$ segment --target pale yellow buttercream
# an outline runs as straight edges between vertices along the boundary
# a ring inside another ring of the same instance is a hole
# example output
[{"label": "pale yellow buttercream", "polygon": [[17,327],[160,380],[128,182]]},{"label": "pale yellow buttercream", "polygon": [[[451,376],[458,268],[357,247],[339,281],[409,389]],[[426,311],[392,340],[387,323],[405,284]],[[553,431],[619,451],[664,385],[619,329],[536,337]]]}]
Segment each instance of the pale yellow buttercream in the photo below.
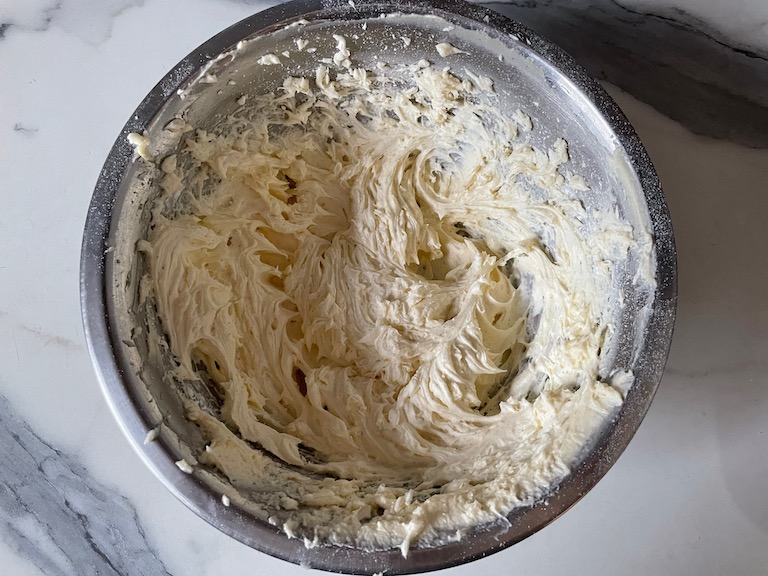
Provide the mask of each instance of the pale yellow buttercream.
[{"label": "pale yellow buttercream", "polygon": [[235,485],[255,490],[274,524],[310,543],[329,542],[375,548],[431,542],[437,537],[459,537],[466,528],[499,518],[516,506],[543,495],[564,474],[587,440],[622,401],[621,393],[598,377],[601,348],[609,346],[610,322],[618,300],[611,292],[612,273],[634,240],[632,228],[613,212],[588,214],[579,196],[588,184],[582,177],[565,178],[557,168],[568,160],[567,142],[558,138],[544,151],[529,144],[530,118],[520,111],[508,119],[495,104],[490,80],[469,73],[465,79],[425,63],[387,73],[352,68],[335,74],[321,65],[314,78],[288,78],[275,94],[248,98],[248,109],[230,118],[216,133],[195,131],[176,156],[162,160],[164,178],[147,245],[152,296],[178,364],[177,378],[210,380],[223,402],[217,415],[190,404],[190,418],[199,424],[211,443],[199,461],[219,467]]}]

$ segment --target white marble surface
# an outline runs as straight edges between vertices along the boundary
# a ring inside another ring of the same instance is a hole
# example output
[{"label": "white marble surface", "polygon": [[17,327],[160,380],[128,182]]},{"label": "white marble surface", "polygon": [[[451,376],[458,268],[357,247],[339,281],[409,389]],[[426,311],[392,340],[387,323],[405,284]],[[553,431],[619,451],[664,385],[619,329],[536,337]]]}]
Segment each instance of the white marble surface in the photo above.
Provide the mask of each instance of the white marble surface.
[{"label": "white marble surface", "polygon": [[[217,532],[176,501],[142,464],[122,436],[101,395],[85,346],[79,311],[78,272],[81,235],[93,185],[116,135],[142,97],[178,60],[217,31],[269,4],[216,0],[161,0],[92,2],[88,1],[0,1],[0,199],[0,437],[0,573],[8,575],[167,574],[182,576],[233,574],[304,574],[307,570],[262,555]],[[626,453],[591,493],[550,527],[506,551],[442,574],[569,574],[579,575],[650,574],[665,575],[768,574],[768,256],[768,152],[694,135],[625,93],[613,92],[645,142],[665,187],[677,235],[680,279],[678,323],[665,377],[649,414]],[[645,1],[643,7],[674,15],[674,8],[683,8],[716,27],[737,46],[765,41],[765,2],[741,0],[738,10],[723,11],[720,2]]]},{"label": "white marble surface", "polygon": [[747,49],[768,50],[768,3],[760,0],[617,0],[618,5],[675,19],[686,19],[698,22],[701,27],[712,33],[722,41],[732,46]]}]

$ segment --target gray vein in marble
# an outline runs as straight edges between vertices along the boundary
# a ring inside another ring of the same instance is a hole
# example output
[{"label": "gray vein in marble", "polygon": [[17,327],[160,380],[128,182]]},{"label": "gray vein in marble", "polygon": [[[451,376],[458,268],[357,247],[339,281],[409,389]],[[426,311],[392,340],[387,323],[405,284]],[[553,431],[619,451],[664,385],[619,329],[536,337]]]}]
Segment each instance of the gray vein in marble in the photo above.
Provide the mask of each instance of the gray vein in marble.
[{"label": "gray vein in marble", "polygon": [[12,329],[12,336],[14,347],[15,354],[17,362],[18,363],[20,364],[21,362],[17,339],[16,337],[15,330]]},{"label": "gray vein in marble", "polygon": [[61,8],[62,3],[61,0],[47,1],[46,0],[40,1],[30,0],[29,2],[13,4],[8,4],[0,8],[0,18],[3,22],[0,26],[4,32],[13,26],[17,26],[23,29],[41,32],[47,30],[52,22],[54,13]]},{"label": "gray vein in marble", "polygon": [[14,132],[26,135],[33,135],[37,133],[39,129],[35,127],[28,126],[22,123],[15,123],[13,127]]},{"label": "gray vein in marble", "polygon": [[764,362],[752,362],[740,360],[735,362],[723,363],[721,359],[716,366],[711,366],[692,369],[679,368],[668,364],[665,368],[665,374],[691,379],[714,377],[732,376],[747,374],[764,374],[768,369],[768,363]]},{"label": "gray vein in marble", "polygon": [[[0,318],[12,324],[11,329],[14,334],[17,329],[32,336],[37,339],[43,341],[43,347],[47,346],[52,344],[61,348],[68,348],[74,350],[78,350],[83,348],[82,344],[72,339],[45,332],[38,328],[29,326],[19,321],[7,312],[0,310]],[[35,133],[38,130],[34,129]]]},{"label": "gray vein in marble", "polygon": [[700,30],[710,30],[710,35],[722,40],[725,44],[737,47],[754,48],[759,52],[768,53],[768,5],[762,0],[707,0],[614,0],[617,4],[639,12],[667,16],[674,20],[687,23]]},{"label": "gray vein in marble", "polygon": [[609,0],[619,10],[623,10],[634,16],[657,19],[667,23],[672,26],[681,26],[701,35],[723,47],[749,57],[768,61],[765,55],[761,53],[758,49],[747,44],[742,44],[739,39],[728,39],[706,22],[683,9],[673,7],[652,12],[645,10],[634,9],[623,5],[616,0]]},{"label": "gray vein in marble", "polygon": [[170,574],[148,542],[133,506],[125,497],[96,481],[74,456],[56,449],[37,436],[15,413],[7,400],[0,395],[0,535],[6,544],[49,576],[63,576],[76,574],[80,576],[114,576],[133,575],[160,576]]},{"label": "gray vein in marble", "polygon": [[714,37],[711,28],[699,20],[681,11],[673,12],[686,22],[663,16],[636,11],[617,4],[614,0],[576,0],[560,3],[512,0],[484,4],[526,25],[558,44],[596,76],[620,87],[696,133],[729,140],[751,147],[768,148],[768,59],[755,47],[732,47],[722,38]]},{"label": "gray vein in marble", "polygon": [[45,32],[54,27],[58,27],[92,45],[98,45],[110,38],[114,19],[120,15],[127,9],[143,5],[143,0],[104,0],[97,2],[83,2],[56,0],[26,0],[0,6],[0,40],[7,36],[9,31],[14,29],[31,32]]}]

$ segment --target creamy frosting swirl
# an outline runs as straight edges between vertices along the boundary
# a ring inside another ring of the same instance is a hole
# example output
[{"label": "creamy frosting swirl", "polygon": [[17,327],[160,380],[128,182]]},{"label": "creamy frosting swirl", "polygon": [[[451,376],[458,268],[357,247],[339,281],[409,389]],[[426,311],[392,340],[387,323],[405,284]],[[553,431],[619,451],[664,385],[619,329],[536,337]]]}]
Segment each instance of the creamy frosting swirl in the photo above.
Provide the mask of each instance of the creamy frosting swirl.
[{"label": "creamy frosting swirl", "polygon": [[569,159],[566,141],[557,138],[546,151],[530,145],[531,119],[520,111],[508,118],[495,105],[490,80],[419,65],[385,73],[353,68],[334,75],[321,65],[313,79],[288,77],[278,92],[248,99],[249,107],[228,119],[216,132],[195,131],[176,155],[164,158],[162,189],[147,242],[150,290],[178,366],[178,380],[206,380],[222,402],[215,414],[190,403],[189,413],[211,442],[199,461],[218,467],[235,485],[252,490],[274,523],[309,540],[375,548],[429,542],[494,519],[541,496],[565,473],[589,438],[622,402],[622,394],[599,378],[600,357],[611,343],[611,318],[618,303],[612,287],[614,270],[635,240],[633,229],[613,212],[587,212],[580,196],[587,188],[585,180],[559,169]]}]

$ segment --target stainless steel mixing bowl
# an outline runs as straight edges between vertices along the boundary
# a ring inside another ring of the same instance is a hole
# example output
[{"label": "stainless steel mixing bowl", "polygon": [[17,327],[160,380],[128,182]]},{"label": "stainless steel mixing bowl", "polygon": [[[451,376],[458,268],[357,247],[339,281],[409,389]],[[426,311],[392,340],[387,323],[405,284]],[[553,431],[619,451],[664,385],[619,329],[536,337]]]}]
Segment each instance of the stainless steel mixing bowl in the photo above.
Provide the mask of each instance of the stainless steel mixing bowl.
[{"label": "stainless steel mixing bowl", "polygon": [[[400,3],[299,0],[258,13],[222,32],[191,53],[169,72],[139,105],[112,147],[96,187],[85,227],[81,267],[82,312],[90,351],[104,392],[118,422],[143,460],[176,496],[201,517],[224,532],[261,551],[295,563],[338,572],[395,574],[425,571],[462,563],[496,552],[538,531],[579,500],[610,468],[627,445],[647,411],[662,374],[671,339],[676,306],[676,259],[672,229],[660,184],[642,144],[619,108],[584,70],[556,46],[519,25],[483,7],[452,0],[409,1]],[[148,164],[137,159],[125,137],[131,132],[148,132],[154,152],[162,156],[179,144],[162,129],[181,110],[195,127],[210,127],[234,109],[241,94],[268,92],[280,84],[286,73],[312,75],[319,56],[332,56],[335,46],[328,40],[333,32],[347,36],[356,62],[372,65],[376,59],[404,62],[436,58],[435,43],[448,41],[469,53],[446,64],[460,64],[493,79],[502,106],[511,111],[521,107],[536,123],[533,144],[544,147],[562,135],[580,163],[576,171],[588,177],[594,193],[588,201],[597,207],[611,201],[601,191],[610,190],[617,197],[620,213],[633,225],[654,230],[656,294],[640,294],[627,282],[623,312],[618,321],[620,345],[611,368],[631,369],[637,376],[618,415],[606,424],[567,476],[541,502],[511,511],[506,522],[478,527],[460,541],[429,548],[413,548],[405,559],[398,550],[369,551],[334,547],[306,548],[302,541],[290,538],[258,517],[248,500],[215,471],[197,467],[192,475],[182,472],[174,463],[183,458],[193,462],[205,443],[199,431],[185,419],[179,398],[184,393],[169,379],[164,365],[172,359],[149,357],[145,325],[158,321],[138,305],[138,287],[145,265],[135,243],[147,233],[155,173]],[[255,61],[265,53],[279,53],[287,49],[292,53],[287,66],[258,66]],[[320,49],[316,55],[295,51],[294,39],[299,35]],[[650,302],[653,311],[647,324],[639,321],[638,308]],[[145,434],[158,427],[157,441],[144,445]],[[231,498],[232,506],[222,506],[222,493]],[[413,40],[407,47],[400,38],[405,34]]]}]

